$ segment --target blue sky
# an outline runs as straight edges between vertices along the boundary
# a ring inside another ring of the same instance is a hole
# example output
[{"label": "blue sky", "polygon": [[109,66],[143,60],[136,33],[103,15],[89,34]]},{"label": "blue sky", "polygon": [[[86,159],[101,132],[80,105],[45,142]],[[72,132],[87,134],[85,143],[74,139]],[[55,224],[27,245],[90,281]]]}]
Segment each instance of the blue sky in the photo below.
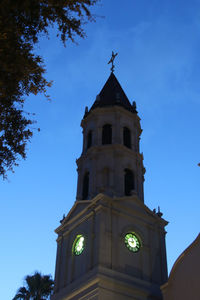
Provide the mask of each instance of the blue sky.
[{"label": "blue sky", "polygon": [[82,149],[82,132],[80,124],[86,106],[91,106],[111,72],[107,63],[113,50],[119,53],[117,57],[115,74],[131,102],[136,101],[143,131],[141,138],[141,150],[144,154],[144,163],[146,170],[144,190],[145,194],[145,204],[152,209],[160,206],[164,218],[169,221],[166,240],[169,272],[178,255],[195,239],[199,232],[200,222],[199,214],[200,208],[200,169],[197,165],[200,160],[199,122],[200,116],[200,0],[169,0],[165,1],[155,0],[102,0],[93,11],[99,16],[96,21],[85,26],[87,38],[83,40],[77,39],[78,46],[69,42],[65,48],[56,37],[55,30],[51,30],[50,39],[41,38],[37,51],[44,57],[47,70],[47,78],[54,81],[53,87],[48,90],[52,100],[49,102],[40,95],[27,98],[26,110],[36,113],[37,126],[41,129],[40,133],[36,132],[28,148],[26,161],[21,161],[14,174],[9,174],[9,181],[0,181],[0,204],[1,236],[0,265],[1,299],[11,300],[17,289],[22,285],[24,276],[38,270],[45,274],[54,274],[56,251],[56,235],[54,231],[63,215],[69,211],[75,201],[77,177],[75,160],[80,156]]}]

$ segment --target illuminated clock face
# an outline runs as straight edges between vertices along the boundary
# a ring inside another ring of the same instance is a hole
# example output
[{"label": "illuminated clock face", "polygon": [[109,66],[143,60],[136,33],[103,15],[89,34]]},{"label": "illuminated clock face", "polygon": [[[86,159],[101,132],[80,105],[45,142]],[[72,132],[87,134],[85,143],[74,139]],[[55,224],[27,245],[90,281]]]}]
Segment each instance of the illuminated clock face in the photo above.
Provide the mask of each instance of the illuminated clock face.
[{"label": "illuminated clock face", "polygon": [[141,244],[137,236],[133,233],[127,233],[125,236],[125,244],[128,249],[133,252],[138,252],[141,246]]},{"label": "illuminated clock face", "polygon": [[83,251],[85,247],[85,237],[82,235],[77,235],[73,244],[73,253],[76,255],[80,255]]}]

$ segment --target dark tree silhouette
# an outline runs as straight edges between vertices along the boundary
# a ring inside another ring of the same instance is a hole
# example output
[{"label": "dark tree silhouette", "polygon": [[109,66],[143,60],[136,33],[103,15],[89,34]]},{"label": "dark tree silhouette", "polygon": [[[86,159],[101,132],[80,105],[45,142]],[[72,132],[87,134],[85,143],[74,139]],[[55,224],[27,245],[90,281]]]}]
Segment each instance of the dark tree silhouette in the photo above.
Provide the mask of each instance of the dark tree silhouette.
[{"label": "dark tree silhouette", "polygon": [[20,287],[15,296],[13,300],[21,299],[28,300],[44,300],[49,299],[49,297],[52,293],[53,289],[53,285],[54,283],[50,275],[41,275],[40,273],[36,272],[35,271],[35,275],[29,276],[29,275],[25,277],[25,285],[24,287]]},{"label": "dark tree silhouette", "polygon": [[56,26],[58,31],[58,35],[65,46],[67,40],[74,42],[76,36],[85,37],[85,33],[83,27],[86,21],[91,21],[94,19],[89,9],[99,0],[72,0],[68,1],[62,0],[57,1],[55,0],[1,0],[0,3],[0,175],[6,178],[8,170],[12,171],[19,158],[26,159],[26,145],[33,133],[33,121],[29,114],[25,114],[23,110],[25,98],[32,93],[35,94],[41,93],[48,98],[47,89],[52,84],[44,78],[45,68],[42,57],[34,53],[34,47],[42,33],[48,36],[50,26]]}]

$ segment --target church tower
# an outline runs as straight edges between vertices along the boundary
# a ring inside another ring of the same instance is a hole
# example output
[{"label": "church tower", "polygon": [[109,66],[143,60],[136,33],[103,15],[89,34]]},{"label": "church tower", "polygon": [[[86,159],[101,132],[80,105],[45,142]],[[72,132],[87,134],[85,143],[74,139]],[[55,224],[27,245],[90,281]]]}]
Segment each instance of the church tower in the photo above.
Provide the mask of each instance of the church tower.
[{"label": "church tower", "polygon": [[51,300],[84,300],[88,299],[103,300],[111,299],[120,300],[132,299],[137,300],[162,300],[160,286],[167,281],[167,271],[165,237],[165,227],[167,223],[160,212],[152,211],[144,204],[143,186],[145,169],[143,165],[143,156],[140,152],[139,146],[140,136],[142,132],[135,102],[131,105],[127,97],[114,74],[112,69],[110,76],[90,109],[86,107],[84,116],[81,125],[83,129],[83,148],[81,156],[77,160],[78,180],[76,201],[67,216],[61,221],[61,225],[55,230],[58,235],[57,242],[57,252],[54,293]]}]

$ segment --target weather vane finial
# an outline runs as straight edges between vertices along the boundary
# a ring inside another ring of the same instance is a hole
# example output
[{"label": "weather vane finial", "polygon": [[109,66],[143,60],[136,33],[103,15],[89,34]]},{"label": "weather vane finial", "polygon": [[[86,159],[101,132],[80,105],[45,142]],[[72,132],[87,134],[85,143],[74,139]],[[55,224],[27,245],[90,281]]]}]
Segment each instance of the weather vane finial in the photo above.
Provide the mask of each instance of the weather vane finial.
[{"label": "weather vane finial", "polygon": [[115,66],[114,65],[114,61],[115,57],[119,54],[118,53],[114,53],[112,50],[112,54],[111,58],[108,63],[109,65],[111,63],[112,64],[111,69],[112,74],[114,71]]}]

